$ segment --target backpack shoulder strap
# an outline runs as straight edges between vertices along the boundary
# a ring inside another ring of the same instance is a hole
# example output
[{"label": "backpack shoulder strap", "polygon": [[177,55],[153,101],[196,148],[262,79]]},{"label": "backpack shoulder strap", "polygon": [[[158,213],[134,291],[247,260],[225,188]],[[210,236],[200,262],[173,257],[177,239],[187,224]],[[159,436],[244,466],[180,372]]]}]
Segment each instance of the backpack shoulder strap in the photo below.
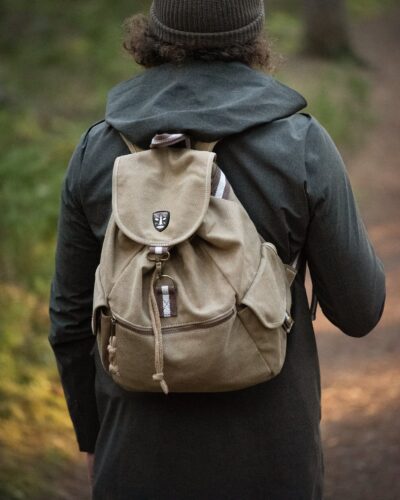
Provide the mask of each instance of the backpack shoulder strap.
[{"label": "backpack shoulder strap", "polygon": [[122,139],[127,146],[130,152],[133,153],[137,153],[143,151],[142,149],[132,143],[121,133],[119,133]]},{"label": "backpack shoulder strap", "polygon": [[209,142],[204,142],[198,141],[194,143],[194,145],[193,149],[201,151],[211,152],[215,149],[214,148],[219,141],[220,140],[218,140],[208,143]]}]

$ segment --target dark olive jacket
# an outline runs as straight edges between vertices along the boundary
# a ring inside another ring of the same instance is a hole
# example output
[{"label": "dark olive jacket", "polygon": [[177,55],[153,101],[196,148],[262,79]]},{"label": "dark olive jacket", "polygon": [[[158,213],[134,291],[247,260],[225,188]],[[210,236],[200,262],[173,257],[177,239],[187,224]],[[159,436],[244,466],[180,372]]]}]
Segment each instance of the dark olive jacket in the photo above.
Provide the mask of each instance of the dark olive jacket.
[{"label": "dark olive jacket", "polygon": [[[223,500],[316,500],[322,498],[323,467],[320,437],[320,384],[317,351],[304,283],[305,260],[309,266],[319,302],[326,316],[347,335],[358,337],[367,334],[377,323],[383,311],[385,288],[383,269],[373,250],[358,212],[342,159],[326,131],[310,116],[299,112],[307,105],[300,95],[275,80],[240,63],[198,63],[176,67],[165,63],[115,87],[110,93],[105,120],[91,127],[82,138],[73,155],[63,186],[55,272],[52,284],[50,310],[52,327],[49,339],[55,353],[69,409],[81,451],[95,452],[94,498],[98,500]],[[282,373],[271,381],[241,391],[213,394],[184,394],[130,393],[116,386],[101,366],[90,326],[94,275],[111,209],[111,178],[114,158],[128,153],[118,130],[143,147],[147,147],[155,133],[184,132],[198,140],[220,140],[216,148],[218,162],[263,238],[275,244],[282,259],[288,263],[301,251],[301,268],[293,288],[293,313],[295,325],[288,339],[287,357]]]}]

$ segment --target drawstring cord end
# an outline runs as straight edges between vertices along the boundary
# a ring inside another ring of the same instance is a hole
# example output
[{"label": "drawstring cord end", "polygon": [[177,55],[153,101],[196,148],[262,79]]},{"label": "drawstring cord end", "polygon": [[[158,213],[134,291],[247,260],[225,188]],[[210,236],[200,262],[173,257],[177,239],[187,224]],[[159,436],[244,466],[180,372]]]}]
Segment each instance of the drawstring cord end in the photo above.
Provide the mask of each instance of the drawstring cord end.
[{"label": "drawstring cord end", "polygon": [[160,385],[163,392],[167,395],[169,392],[168,386],[165,380],[164,379],[164,374],[162,373],[156,373],[152,375],[153,380],[161,382],[160,383]]}]

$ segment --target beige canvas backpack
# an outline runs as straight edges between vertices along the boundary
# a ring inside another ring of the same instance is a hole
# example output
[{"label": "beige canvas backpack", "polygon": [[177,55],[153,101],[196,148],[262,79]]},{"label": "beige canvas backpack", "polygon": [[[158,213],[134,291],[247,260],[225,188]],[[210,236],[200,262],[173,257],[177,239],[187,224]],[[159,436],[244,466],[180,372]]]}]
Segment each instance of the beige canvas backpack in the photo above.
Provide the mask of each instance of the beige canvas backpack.
[{"label": "beige canvas backpack", "polygon": [[103,365],[116,383],[131,391],[214,392],[236,390],[266,381],[279,373],[284,362],[287,336],[293,324],[290,314],[291,302],[290,286],[296,274],[295,268],[283,264],[273,244],[263,241],[245,210],[236,197],[224,174],[215,163],[214,144],[197,143],[195,148],[170,146],[185,136],[163,136],[155,136],[152,149],[142,151],[124,139],[132,153],[117,158],[114,164],[112,186],[112,211],[103,245],[100,263],[96,272],[92,324]]}]

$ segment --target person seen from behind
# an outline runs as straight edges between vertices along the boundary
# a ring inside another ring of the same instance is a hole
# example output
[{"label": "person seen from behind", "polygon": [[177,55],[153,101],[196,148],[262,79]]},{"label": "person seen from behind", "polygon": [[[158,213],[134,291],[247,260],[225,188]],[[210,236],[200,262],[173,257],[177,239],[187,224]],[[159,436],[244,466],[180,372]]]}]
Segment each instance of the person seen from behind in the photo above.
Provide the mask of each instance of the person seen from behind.
[{"label": "person seen from behind", "polygon": [[[321,393],[318,357],[309,304],[304,283],[306,265],[310,271],[316,297],[325,316],[347,336],[362,337],[374,328],[381,317],[385,299],[385,279],[382,264],[375,254],[358,211],[343,160],[326,130],[311,116],[304,112],[306,101],[300,94],[270,76],[270,51],[264,30],[265,16],[262,0],[154,0],[148,16],[136,15],[126,21],[125,48],[144,71],[111,89],[104,119],[88,128],[74,151],[65,179],[62,194],[55,268],[50,301],[51,330],[49,339],[55,354],[68,407],[81,451],[86,454],[92,483],[92,495],[95,500],[319,500],[323,498],[323,460],[320,435]],[[91,326],[94,280],[111,211],[112,178],[114,159],[130,153],[122,136],[147,151],[156,135],[182,134],[188,141],[218,142],[214,149],[218,164],[263,239],[274,244],[283,263],[297,262],[298,272],[291,289],[293,326],[287,337],[286,357],[281,372],[270,380],[238,390],[219,392],[132,392],[117,385],[102,364]]]}]

